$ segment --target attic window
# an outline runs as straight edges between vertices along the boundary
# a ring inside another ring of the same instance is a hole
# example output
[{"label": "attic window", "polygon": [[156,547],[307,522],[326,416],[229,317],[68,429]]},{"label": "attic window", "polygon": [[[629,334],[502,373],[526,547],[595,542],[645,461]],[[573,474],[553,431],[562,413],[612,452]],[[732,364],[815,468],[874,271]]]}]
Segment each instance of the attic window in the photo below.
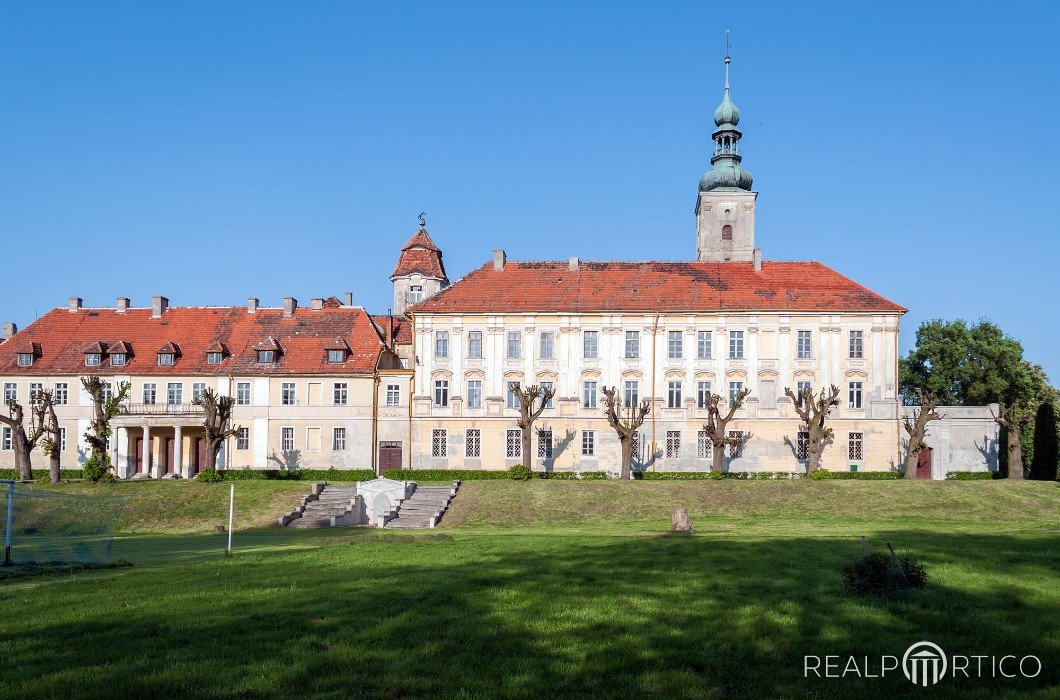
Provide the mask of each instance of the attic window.
[{"label": "attic window", "polygon": [[347,358],[347,351],[343,349],[329,349],[327,352],[327,362],[331,364],[341,364],[345,362]]},{"label": "attic window", "polygon": [[223,360],[223,352],[206,352],[206,360],[207,364],[211,365],[215,365],[220,364]]},{"label": "attic window", "polygon": [[127,361],[127,357],[126,353],[122,352],[117,352],[115,353],[111,353],[109,357],[110,359],[110,364],[113,366],[124,366]]},{"label": "attic window", "polygon": [[158,365],[163,366],[171,366],[175,364],[175,353],[171,352],[159,352],[157,356]]},{"label": "attic window", "polygon": [[275,362],[276,352],[273,350],[257,350],[257,362],[260,364],[271,364]]},{"label": "attic window", "polygon": [[23,353],[19,352],[17,356],[17,365],[25,367],[32,366],[35,358],[33,353]]},{"label": "attic window", "polygon": [[100,366],[102,357],[100,353],[85,353],[85,366]]}]

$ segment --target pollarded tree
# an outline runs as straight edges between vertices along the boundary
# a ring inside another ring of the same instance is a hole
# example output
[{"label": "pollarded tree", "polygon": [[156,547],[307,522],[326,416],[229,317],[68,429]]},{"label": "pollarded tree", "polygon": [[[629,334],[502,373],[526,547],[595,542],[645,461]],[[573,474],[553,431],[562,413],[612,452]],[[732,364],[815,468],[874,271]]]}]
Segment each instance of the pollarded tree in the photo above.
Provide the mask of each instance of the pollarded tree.
[{"label": "pollarded tree", "polygon": [[1023,402],[1019,402],[1001,406],[1000,415],[992,415],[999,426],[1005,429],[1007,448],[1008,478],[1015,479],[1023,479],[1025,469],[1022,440],[1024,431],[1033,421],[1035,412],[1033,407]]},{"label": "pollarded tree", "polygon": [[54,407],[54,396],[51,390],[41,389],[32,399],[31,407],[36,424],[43,429],[41,444],[44,453],[49,459],[49,466],[50,480],[53,485],[60,481],[61,457],[61,433]]},{"label": "pollarded tree", "polygon": [[0,423],[10,428],[12,436],[12,447],[15,454],[15,465],[21,480],[32,480],[32,467],[31,454],[37,443],[44,436],[44,428],[38,424],[31,411],[30,426],[28,432],[25,425],[25,410],[15,399],[7,401],[8,412],[7,416],[0,414]]},{"label": "pollarded tree", "polygon": [[942,419],[943,415],[936,411],[940,401],[935,393],[918,390],[919,408],[914,410],[912,418],[903,417],[903,426],[909,437],[909,444],[903,470],[903,478],[911,478],[915,476],[918,456],[921,451],[926,448],[925,439],[927,435],[929,421]]},{"label": "pollarded tree", "polygon": [[838,405],[839,388],[833,384],[828,390],[822,388],[820,394],[815,396],[810,388],[803,388],[797,394],[789,388],[785,388],[785,394],[792,400],[796,412],[802,420],[807,436],[806,456],[807,460],[807,473],[812,474],[820,469],[820,460],[827,442],[834,438],[834,429],[825,425],[831,408]]},{"label": "pollarded tree", "polygon": [[532,472],[533,462],[531,448],[532,426],[555,395],[555,390],[550,387],[542,387],[538,385],[529,385],[524,388],[520,382],[514,382],[510,389],[518,399],[520,415],[516,423],[521,431],[521,448],[524,464]]},{"label": "pollarded tree", "polygon": [[204,470],[211,471],[216,469],[217,456],[225,440],[238,432],[239,427],[231,424],[233,405],[232,397],[220,395],[211,388],[207,388],[199,396],[195,398],[194,403],[203,407],[204,411],[204,419],[203,424],[205,431],[206,455]]},{"label": "pollarded tree", "polygon": [[617,387],[608,388],[604,385],[603,390],[605,405],[605,414],[610,425],[617,433],[621,448],[621,455],[620,478],[625,479],[630,479],[632,475],[631,470],[634,443],[634,439],[650,410],[650,403],[646,398],[637,406],[628,408],[628,414],[624,419],[621,415],[622,404]]},{"label": "pollarded tree", "polygon": [[721,412],[722,396],[715,394],[710,394],[706,399],[706,407],[708,411],[708,419],[703,428],[712,444],[712,472],[722,473],[724,464],[724,451],[726,446],[737,448],[754,436],[751,432],[737,438],[728,434],[727,428],[735,413],[743,404],[751,390],[743,389],[732,396],[727,413],[723,416]]},{"label": "pollarded tree", "polygon": [[92,480],[96,481],[112,467],[106,445],[112,433],[111,421],[120,412],[120,406],[128,396],[131,386],[129,382],[120,382],[116,392],[111,390],[110,384],[98,376],[81,378],[82,386],[91,399],[93,408],[93,417],[84,436],[89,448],[90,458],[97,467],[92,471]]}]

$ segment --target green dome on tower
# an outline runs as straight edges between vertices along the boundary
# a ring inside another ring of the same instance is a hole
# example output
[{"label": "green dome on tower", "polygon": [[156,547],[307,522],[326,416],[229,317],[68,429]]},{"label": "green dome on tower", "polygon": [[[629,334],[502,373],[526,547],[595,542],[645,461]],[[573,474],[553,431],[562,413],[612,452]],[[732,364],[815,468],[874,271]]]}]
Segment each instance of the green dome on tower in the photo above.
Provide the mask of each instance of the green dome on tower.
[{"label": "green dome on tower", "polygon": [[731,100],[729,80],[729,66],[731,59],[727,54],[724,59],[725,67],[725,83],[723,100],[714,113],[714,121],[717,128],[712,135],[715,145],[714,153],[711,159],[712,169],[703,175],[700,182],[700,191],[734,191],[739,190],[750,191],[753,184],[753,176],[740,166],[743,157],[739,154],[739,144],[742,134],[737,127],[740,117],[740,111]]}]

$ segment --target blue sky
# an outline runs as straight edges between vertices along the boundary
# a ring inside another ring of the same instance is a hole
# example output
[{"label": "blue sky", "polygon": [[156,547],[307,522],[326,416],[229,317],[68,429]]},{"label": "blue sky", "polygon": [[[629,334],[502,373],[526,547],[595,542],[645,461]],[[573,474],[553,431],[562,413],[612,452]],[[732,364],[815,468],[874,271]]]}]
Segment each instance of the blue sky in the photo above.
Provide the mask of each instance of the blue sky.
[{"label": "blue sky", "polygon": [[166,294],[175,305],[241,304],[252,294],[268,305],[353,290],[358,303],[381,312],[390,304],[389,272],[422,209],[454,280],[503,247],[513,259],[690,259],[695,251],[693,209],[699,176],[709,167],[711,115],[721,96],[724,29],[733,30],[733,99],[742,111],[744,165],[756,176],[758,242],[767,259],[818,259],[912,309],[903,322],[903,351],[912,346],[915,327],[927,318],[990,318],[1024,343],[1027,354],[1060,383],[1055,268],[1060,256],[1055,212],[1060,148],[1060,55],[1055,42],[1059,3],[633,3],[99,2],[6,2],[0,10],[0,257],[4,268],[0,318],[24,325],[73,294],[104,307],[121,294],[144,306],[152,294]]}]

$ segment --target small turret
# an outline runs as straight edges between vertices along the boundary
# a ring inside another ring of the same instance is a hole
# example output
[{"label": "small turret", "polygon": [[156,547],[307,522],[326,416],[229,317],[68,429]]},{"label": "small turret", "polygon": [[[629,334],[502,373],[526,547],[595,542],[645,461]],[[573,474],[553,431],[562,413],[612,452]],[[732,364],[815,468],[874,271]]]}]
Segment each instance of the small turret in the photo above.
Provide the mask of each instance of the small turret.
[{"label": "small turret", "polygon": [[419,221],[420,227],[402,248],[397,264],[390,278],[393,282],[394,294],[394,314],[402,315],[407,307],[431,297],[449,284],[442,260],[442,252],[430,237],[425,227],[425,221],[421,212]]}]

